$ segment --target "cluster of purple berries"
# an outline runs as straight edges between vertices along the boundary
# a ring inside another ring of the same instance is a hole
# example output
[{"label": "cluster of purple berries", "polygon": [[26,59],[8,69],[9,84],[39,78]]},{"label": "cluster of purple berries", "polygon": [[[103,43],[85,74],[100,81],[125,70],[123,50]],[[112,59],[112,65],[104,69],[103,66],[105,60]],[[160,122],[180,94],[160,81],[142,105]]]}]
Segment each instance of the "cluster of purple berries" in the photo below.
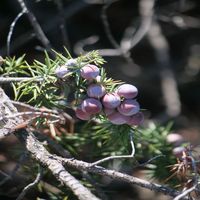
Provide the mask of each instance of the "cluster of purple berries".
[{"label": "cluster of purple berries", "polygon": [[[104,113],[107,117],[110,122],[114,124],[121,125],[119,124],[139,125],[143,120],[143,113],[139,112],[140,108],[139,103],[134,99],[137,95],[138,92],[136,87],[132,85],[128,84],[124,84],[118,87],[115,92],[107,93],[105,88],[102,84],[96,83],[92,83],[88,86],[87,91],[87,98],[83,100],[80,106],[76,110],[76,115],[79,119],[86,120],[90,119],[95,115],[100,113]],[[99,68],[94,65],[87,65],[81,68],[81,75],[84,79],[89,80],[99,79]]]},{"label": "cluster of purple berries", "polygon": [[[102,114],[106,115],[108,119],[111,123],[119,125],[123,124],[127,124],[132,126],[136,126],[140,124],[143,120],[143,115],[140,111],[140,106],[138,102],[134,98],[137,96],[138,92],[137,88],[135,86],[128,84],[123,84],[116,89],[115,91],[111,92],[107,92],[105,86],[101,82],[100,71],[97,66],[91,64],[87,64],[80,69],[80,74],[82,78],[86,79],[90,83],[87,89],[87,98],[85,98],[77,108],[75,112],[77,118],[84,120],[90,120],[94,116],[98,114]],[[68,72],[66,70],[64,73]]]}]

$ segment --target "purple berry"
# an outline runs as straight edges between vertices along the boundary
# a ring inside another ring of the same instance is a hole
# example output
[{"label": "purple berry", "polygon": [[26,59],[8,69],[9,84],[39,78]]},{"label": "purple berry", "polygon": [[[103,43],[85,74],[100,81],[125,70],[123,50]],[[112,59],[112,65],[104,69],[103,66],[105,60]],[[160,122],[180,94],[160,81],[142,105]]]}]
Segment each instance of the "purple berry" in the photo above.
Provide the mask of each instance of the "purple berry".
[{"label": "purple berry", "polygon": [[82,110],[81,107],[78,107],[75,112],[76,117],[82,120],[89,120],[91,118],[90,114],[87,113]]},{"label": "purple berry", "polygon": [[183,141],[184,140],[182,136],[179,134],[175,133],[171,133],[169,134],[168,134],[166,138],[167,142],[175,145],[180,145]]},{"label": "purple berry", "polygon": [[56,76],[60,78],[64,78],[68,73],[69,75],[70,70],[68,69],[66,65],[61,65],[63,66],[58,66],[55,71]]},{"label": "purple berry", "polygon": [[130,84],[124,84],[120,86],[119,87],[116,92],[117,92],[118,95],[125,98],[126,99],[131,99],[136,97],[138,93],[138,91],[136,87]]},{"label": "purple berry", "polygon": [[68,66],[72,67],[77,65],[77,63],[76,59],[70,59],[64,64],[67,66]]},{"label": "purple berry", "polygon": [[102,85],[96,84],[92,84],[88,87],[87,92],[88,96],[91,97],[96,98],[100,98],[105,95],[105,91],[106,92],[104,87]]},{"label": "purple berry", "polygon": [[97,66],[90,64],[85,65],[84,67],[82,67],[80,71],[81,71],[81,76],[86,79],[88,80],[95,79],[99,74],[99,68]]},{"label": "purple berry", "polygon": [[87,113],[91,115],[91,114],[95,114],[99,113],[102,109],[102,105],[100,101],[96,99],[92,98],[90,98],[83,100],[83,101],[81,105],[82,110]]},{"label": "purple berry", "polygon": [[187,151],[186,150],[186,148],[182,146],[177,146],[179,147],[175,147],[172,151],[173,155],[177,157],[177,158],[181,158],[183,156],[183,152]]},{"label": "purple berry", "polygon": [[97,83],[100,83],[102,78],[99,74],[95,79]]},{"label": "purple berry", "polygon": [[118,125],[125,124],[130,120],[130,117],[126,116],[123,115],[118,112],[115,112],[109,115],[108,116],[109,121],[114,124]]},{"label": "purple berry", "polygon": [[140,108],[139,104],[136,100],[130,99],[126,99],[119,105],[121,106],[117,107],[118,111],[122,114],[126,116],[130,116],[136,114],[138,111],[139,113]]},{"label": "purple berry", "polygon": [[115,109],[104,108],[104,112],[106,116],[107,116],[115,112]]},{"label": "purple berry", "polygon": [[102,105],[103,103],[104,107],[112,109],[115,108],[120,105],[121,101],[120,96],[115,93],[108,93],[103,97],[102,101]]},{"label": "purple berry", "polygon": [[140,125],[143,121],[144,120],[144,116],[143,113],[139,112],[135,114],[131,116],[130,115],[130,119],[127,124],[131,125],[132,126],[136,126]]}]

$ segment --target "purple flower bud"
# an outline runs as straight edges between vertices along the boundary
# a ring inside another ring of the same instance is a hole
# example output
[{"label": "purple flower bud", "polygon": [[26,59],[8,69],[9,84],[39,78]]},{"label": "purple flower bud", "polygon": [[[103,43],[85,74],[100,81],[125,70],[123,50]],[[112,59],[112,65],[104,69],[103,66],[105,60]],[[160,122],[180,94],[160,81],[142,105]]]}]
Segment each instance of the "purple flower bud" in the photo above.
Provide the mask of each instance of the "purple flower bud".
[{"label": "purple flower bud", "polygon": [[130,119],[130,117],[126,116],[123,115],[118,112],[115,112],[109,115],[108,116],[109,121],[114,124],[119,125],[126,124]]},{"label": "purple flower bud", "polygon": [[91,97],[96,98],[100,98],[105,95],[105,91],[106,92],[104,87],[102,85],[96,84],[92,84],[88,87],[87,92],[88,96]]},{"label": "purple flower bud", "polygon": [[90,98],[83,100],[83,101],[81,105],[82,110],[87,113],[91,115],[91,114],[95,114],[99,113],[102,109],[102,105],[100,101],[96,99],[92,98]]},{"label": "purple flower bud", "polygon": [[114,109],[104,108],[104,112],[106,116],[107,116],[115,112],[117,110]]},{"label": "purple flower bud", "polygon": [[118,111],[122,114],[126,116],[130,116],[136,114],[138,111],[139,113],[140,108],[139,103],[135,100],[130,99],[126,99],[119,105],[121,106],[117,107]]},{"label": "purple flower bud", "polygon": [[130,84],[124,84],[120,86],[119,86],[116,92],[119,96],[124,97],[126,99],[131,99],[136,97],[138,93],[138,91],[136,87]]},{"label": "purple flower bud", "polygon": [[90,64],[85,65],[84,67],[82,67],[80,71],[81,71],[81,76],[86,79],[88,80],[95,79],[99,74],[99,68],[97,66]]},{"label": "purple flower bud", "polygon": [[63,78],[68,75],[70,71],[67,67],[66,65],[61,65],[63,66],[58,66],[55,71],[56,76],[60,78]]},{"label": "purple flower bud", "polygon": [[144,120],[144,116],[143,113],[139,112],[135,114],[131,116],[130,115],[130,119],[127,124],[129,124],[131,126],[136,126],[140,125],[143,121]]},{"label": "purple flower bud", "polygon": [[90,114],[87,113],[82,110],[81,107],[78,107],[75,112],[76,117],[82,120],[89,120],[91,118]]},{"label": "purple flower bud", "polygon": [[108,93],[103,97],[102,101],[102,105],[103,103],[104,107],[112,109],[115,108],[120,105],[121,101],[120,96],[115,93]]}]

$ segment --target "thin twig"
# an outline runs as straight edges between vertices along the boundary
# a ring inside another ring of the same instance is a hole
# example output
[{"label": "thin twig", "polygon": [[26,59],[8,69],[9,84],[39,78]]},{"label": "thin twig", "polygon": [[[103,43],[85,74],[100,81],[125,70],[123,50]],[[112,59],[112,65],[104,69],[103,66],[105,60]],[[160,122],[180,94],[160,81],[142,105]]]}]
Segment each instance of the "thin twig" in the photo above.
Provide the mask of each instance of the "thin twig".
[{"label": "thin twig", "polygon": [[[0,118],[1,118],[6,115],[9,115],[14,114],[18,112],[17,110],[10,101],[9,97],[7,96],[1,87],[0,88]],[[21,117],[17,117],[19,118],[16,118],[8,120],[3,120],[5,119],[0,120],[0,139],[2,139],[9,135],[11,133],[11,129],[17,124],[19,124],[23,122],[23,119]],[[6,128],[7,127],[9,128]]]},{"label": "thin twig", "polygon": [[129,134],[131,147],[132,149],[132,151],[130,155],[120,155],[107,157],[103,159],[97,161],[91,164],[91,166],[99,165],[101,163],[111,160],[116,159],[129,158],[133,158],[135,154],[135,148],[133,140],[133,134],[132,130]]},{"label": "thin twig", "polygon": [[133,19],[129,26],[125,28],[123,35],[123,36],[120,42],[120,46],[123,51],[124,52],[129,51],[131,48],[131,42],[133,37],[136,32],[136,28],[134,22],[134,21]]},{"label": "thin twig", "polygon": [[0,77],[0,83],[4,83],[17,82],[24,82],[29,81],[40,82],[44,80],[42,77],[33,77],[35,78],[27,77]]},{"label": "thin twig", "polygon": [[18,196],[16,200],[22,200],[30,189],[32,188],[40,182],[42,175],[42,169],[43,168],[39,167],[37,175],[34,181],[26,186],[22,191],[19,196]]},{"label": "thin twig", "polygon": [[179,115],[181,111],[181,103],[177,86],[177,81],[176,81],[174,73],[171,67],[170,58],[169,45],[167,40],[163,34],[160,26],[158,22],[154,21],[148,33],[148,37],[149,41],[153,48],[155,52],[155,56],[157,60],[158,66],[160,69],[161,86],[162,88],[163,98],[165,102],[167,115],[171,117],[175,117]]},{"label": "thin twig", "polygon": [[21,116],[31,115],[43,117],[50,117],[61,120],[61,117],[57,115],[49,113],[49,112],[46,113],[42,111],[38,111],[36,112],[32,111],[29,111],[25,112],[19,112],[12,115],[9,115],[0,117],[0,120],[7,119],[15,118]]},{"label": "thin twig", "polygon": [[158,155],[154,157],[143,163],[139,164],[133,168],[143,167],[148,164],[157,159],[161,157],[165,157],[165,155]]},{"label": "thin twig", "polygon": [[141,24],[139,28],[136,32],[132,39],[130,42],[129,50],[133,48],[134,46],[140,42],[142,38],[146,35],[149,30],[151,26],[154,12],[153,8],[155,3],[155,0],[140,0],[139,3],[139,9],[141,20]]},{"label": "thin twig", "polygon": [[[72,16],[90,6],[90,4],[86,4],[85,2],[81,1],[72,1],[68,6],[64,8],[64,19],[68,19],[72,17]],[[36,34],[31,31],[28,30],[27,32],[23,33],[19,36],[14,39],[12,43],[12,47],[11,52],[13,52],[15,51],[22,46],[29,42],[36,37]],[[56,29],[55,27],[57,26],[60,20],[60,17],[58,16],[54,16],[50,19],[52,20],[46,20],[43,24],[42,26],[45,33],[51,32],[51,31]],[[6,45],[5,47],[4,47],[0,49],[1,53],[3,56],[6,55],[7,49]]]},{"label": "thin twig", "polygon": [[108,38],[111,44],[112,44],[114,48],[119,49],[120,47],[119,45],[113,36],[112,31],[111,33],[110,25],[109,25],[107,16],[106,12],[107,10],[110,6],[111,5],[115,2],[120,1],[118,0],[112,0],[108,2],[109,3],[104,4],[102,8],[101,17],[104,27],[104,28],[106,35]]},{"label": "thin twig", "polygon": [[23,108],[25,108],[29,110],[35,111],[36,113],[36,111],[41,112],[50,113],[58,115],[60,113],[56,110],[52,110],[47,108],[40,108],[34,107],[26,103],[21,102],[17,101],[10,100],[11,103],[15,105],[20,106]]},{"label": "thin twig", "polygon": [[194,186],[186,190],[174,198],[173,200],[177,200],[184,199],[182,198],[188,195],[188,194],[195,190],[195,189],[197,185],[194,185]]},{"label": "thin twig", "polygon": [[[4,175],[5,177],[9,177],[11,175],[9,175],[1,170],[0,169],[0,174]],[[0,183],[0,185],[1,185],[1,184]]]},{"label": "thin twig", "polygon": [[[75,121],[74,120],[68,113],[64,112],[61,110],[53,110],[45,108],[36,108],[25,103],[20,102],[16,101],[11,101],[13,104],[18,106],[19,108],[19,106],[26,109],[26,110],[31,111],[44,113],[48,113],[56,115],[58,115],[57,122],[64,124],[65,122],[69,122],[69,132],[72,133],[74,132],[74,125]],[[54,123],[57,121],[51,121]],[[21,110],[19,109],[18,109],[19,111]]]},{"label": "thin twig", "polygon": [[10,53],[10,47],[11,39],[13,32],[15,26],[18,20],[22,17],[25,12],[24,10],[20,12],[16,17],[12,23],[11,23],[9,32],[7,38],[7,54],[9,57]]},{"label": "thin twig", "polygon": [[104,28],[106,35],[108,38],[111,44],[112,44],[115,49],[120,52],[120,56],[121,56],[129,63],[133,65],[134,65],[134,61],[133,60],[131,57],[131,52],[130,54],[129,49],[122,49],[122,48],[115,39],[112,33],[106,12],[109,7],[114,3],[120,0],[109,0],[108,3],[105,3],[102,8],[101,16],[102,22],[104,26]]},{"label": "thin twig", "polygon": [[[93,166],[92,164],[86,163],[86,162],[73,159],[64,159],[60,157],[55,157],[59,160],[61,160],[66,163],[66,165],[74,168],[80,171],[84,170],[89,172],[103,176],[109,177],[109,178],[120,181],[128,183],[132,185],[136,185],[147,189],[152,190],[156,192],[160,192],[166,195],[168,195],[174,197],[180,194],[181,193],[177,191],[166,186],[154,183],[149,182],[145,180],[135,177],[122,173],[118,172],[114,170],[110,170],[99,166]],[[182,198],[185,199],[189,199],[187,198]]]},{"label": "thin twig", "polygon": [[17,0],[22,9],[22,11],[26,13],[31,24],[33,28],[38,39],[39,40],[40,40],[43,45],[50,53],[53,57],[55,57],[54,53],[51,50],[52,48],[50,43],[48,39],[44,33],[34,14],[28,9],[24,1],[25,0]]}]

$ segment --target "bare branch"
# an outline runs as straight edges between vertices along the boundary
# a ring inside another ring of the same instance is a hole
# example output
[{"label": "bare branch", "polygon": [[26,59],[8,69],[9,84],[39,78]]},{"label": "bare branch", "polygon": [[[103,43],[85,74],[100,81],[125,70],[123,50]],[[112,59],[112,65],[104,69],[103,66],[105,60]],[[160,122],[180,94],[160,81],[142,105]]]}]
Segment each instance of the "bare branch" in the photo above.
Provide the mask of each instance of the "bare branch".
[{"label": "bare branch", "polygon": [[[27,149],[31,152],[33,157],[41,163],[47,166],[58,180],[65,184],[68,187],[75,193],[80,200],[90,199],[93,200],[98,200],[100,199],[95,196],[77,180],[70,174],[66,171],[62,164],[51,155],[38,141],[38,145],[37,147],[35,142],[34,144],[34,139],[37,141],[34,136],[30,133],[24,132],[27,134],[23,135],[22,133],[23,129],[22,128],[19,135],[15,134],[21,139],[28,139],[26,140],[25,140]],[[4,93],[2,89],[0,92],[2,91],[2,95],[1,96],[5,98],[3,98],[4,102],[6,97],[7,98],[9,103],[15,108],[9,100],[9,99]],[[23,194],[22,192],[22,196],[28,189],[34,185],[33,183],[25,188]],[[10,112],[2,113],[2,116],[5,116],[5,114],[10,114]],[[41,153],[45,153],[43,155],[39,154],[38,155],[38,151],[41,151]],[[31,138],[33,139],[31,142]],[[34,183],[36,182],[38,181],[34,181]]]},{"label": "bare branch", "polygon": [[50,112],[45,113],[44,111],[35,111],[37,112],[33,111],[28,111],[26,112],[19,112],[14,114],[8,115],[7,115],[0,117],[0,120],[5,120],[15,118],[20,116],[24,116],[28,115],[36,117],[51,117],[59,120],[63,119],[59,116],[54,114],[48,113]]},{"label": "bare branch", "polygon": [[10,99],[8,97],[0,87],[0,118],[1,118],[0,123],[0,139],[2,139],[7,136],[11,133],[11,129],[15,127],[17,123],[18,124],[19,124],[23,122],[23,119],[20,117],[12,119],[3,119],[2,117],[9,114],[16,114],[17,112],[17,110],[10,101]]},{"label": "bare branch", "polygon": [[111,32],[110,25],[109,25],[107,16],[106,12],[110,5],[111,5],[115,2],[120,1],[118,0],[112,0],[108,1],[108,3],[105,3],[102,8],[101,17],[104,27],[104,28],[106,35],[108,38],[110,42],[113,46],[114,48],[119,49],[120,47],[116,40],[114,38],[112,33]]},{"label": "bare branch", "polygon": [[95,44],[99,39],[99,37],[95,35],[93,35],[89,37],[81,40],[77,42],[74,46],[74,52],[78,55],[80,55],[80,53],[84,53],[85,52],[84,48],[85,46]]},{"label": "bare branch", "polygon": [[98,200],[100,199],[95,196],[85,187],[76,179],[69,173],[66,170],[58,159],[57,159],[45,149],[43,145],[36,139],[32,133],[22,130],[24,131],[21,131],[17,134],[16,135],[19,139],[25,143],[27,149],[31,154],[34,158],[42,164],[48,167],[48,168],[57,179],[72,190],[77,197],[81,200],[91,199],[92,200]]},{"label": "bare branch", "polygon": [[181,104],[177,87],[177,83],[173,72],[171,68],[170,58],[169,51],[169,47],[168,43],[166,39],[163,35],[161,29],[159,25],[155,20],[148,33],[148,38],[150,43],[154,49],[156,58],[159,66],[160,67],[161,87],[162,85],[163,98],[165,102],[166,106],[166,111],[169,116],[174,117],[180,114],[181,110]]},{"label": "bare branch", "polygon": [[194,185],[194,186],[186,190],[182,193],[175,197],[173,200],[178,200],[182,199],[190,193],[195,190],[195,189],[197,185]]},{"label": "bare branch", "polygon": [[[68,159],[60,157],[50,154],[38,140],[30,133],[25,132],[27,131],[20,131],[17,135],[17,137],[22,139],[25,144],[27,149],[37,161],[38,161],[49,168],[54,175],[62,182],[73,190],[76,195],[78,191],[78,190],[82,188],[84,192],[86,190],[81,187],[79,189],[79,186],[75,187],[75,185],[79,183],[71,177],[71,175],[67,172],[66,171],[61,163],[62,162],[69,166],[74,168],[80,171],[86,171],[104,176],[110,177],[110,178],[121,181],[140,186],[154,191],[163,193],[163,194],[175,197],[181,193],[168,187],[157,184],[151,183],[147,181],[131,176],[118,172],[114,170],[109,170],[99,166],[93,166],[92,162],[91,164],[81,161],[74,159]],[[188,198],[184,198],[182,199],[186,199]],[[86,197],[84,200],[87,199]],[[75,183],[73,184],[70,183]]]},{"label": "bare branch", "polygon": [[16,200],[23,200],[24,196],[26,195],[28,191],[40,182],[42,175],[42,169],[43,168],[39,167],[38,173],[34,181],[26,186],[17,198]]},{"label": "bare branch", "polygon": [[54,56],[53,52],[51,50],[51,45],[48,39],[44,33],[34,14],[28,9],[24,1],[25,0],[17,0],[22,9],[22,11],[26,13],[31,24],[32,25],[36,35],[38,39],[39,40],[40,40],[44,47],[50,52],[52,56]]},{"label": "bare branch", "polygon": [[139,164],[133,168],[143,167],[148,164],[157,159],[161,157],[165,157],[165,155],[158,155],[156,156],[155,156],[147,161],[143,163]]},{"label": "bare branch", "polygon": [[28,77],[0,77],[0,83],[5,83],[16,82],[27,81],[31,81],[40,82],[44,80],[43,78],[39,77],[32,77],[34,78]]},{"label": "bare branch", "polygon": [[[82,1],[72,1],[70,5],[65,8],[64,9],[64,19],[68,19],[80,11],[90,6],[90,4],[88,4]],[[10,51],[12,52],[16,50],[20,47],[25,44],[31,40],[36,37],[36,33],[33,33],[32,31],[28,31],[24,33],[23,33],[19,36],[13,40],[12,44],[12,48]],[[47,33],[53,30],[55,30],[55,28],[58,24],[60,20],[60,18],[59,16],[55,16],[50,20],[45,21],[43,25],[42,26],[45,33]],[[7,47],[0,48],[2,56],[3,55],[5,55],[7,51]]]},{"label": "bare branch", "polygon": [[84,170],[92,173],[101,175],[102,176],[106,176],[112,179],[124,182],[126,182],[132,185],[137,185],[144,188],[155,191],[156,192],[160,192],[166,195],[168,195],[174,197],[180,194],[181,193],[177,191],[170,188],[166,186],[161,185],[154,183],[148,182],[148,181],[125,174],[118,172],[114,170],[110,170],[99,166],[93,166],[92,162],[91,164],[81,161],[73,159],[64,159],[60,157],[55,157],[59,160],[61,160],[67,164],[65,165],[67,165],[74,168],[78,170]]},{"label": "bare branch", "polygon": [[141,24],[139,28],[133,37],[131,41],[130,39],[130,44],[128,48],[129,49],[133,48],[136,44],[138,44],[141,40],[146,34],[149,30],[151,26],[154,12],[153,8],[154,6],[155,0],[140,0],[139,3],[139,9],[141,20]]},{"label": "bare branch", "polygon": [[40,108],[34,107],[26,103],[21,102],[17,101],[10,100],[11,103],[14,104],[17,108],[17,110],[19,106],[20,107],[24,109],[25,107],[27,110],[28,111],[32,111],[30,110],[37,112],[37,111],[40,112],[51,113],[57,115],[60,113],[56,110],[52,110],[47,108]]},{"label": "bare branch", "polygon": [[9,57],[10,53],[10,47],[11,39],[13,32],[15,26],[18,20],[22,17],[25,12],[24,10],[18,14],[12,23],[11,23],[9,32],[7,38],[7,54]]}]

